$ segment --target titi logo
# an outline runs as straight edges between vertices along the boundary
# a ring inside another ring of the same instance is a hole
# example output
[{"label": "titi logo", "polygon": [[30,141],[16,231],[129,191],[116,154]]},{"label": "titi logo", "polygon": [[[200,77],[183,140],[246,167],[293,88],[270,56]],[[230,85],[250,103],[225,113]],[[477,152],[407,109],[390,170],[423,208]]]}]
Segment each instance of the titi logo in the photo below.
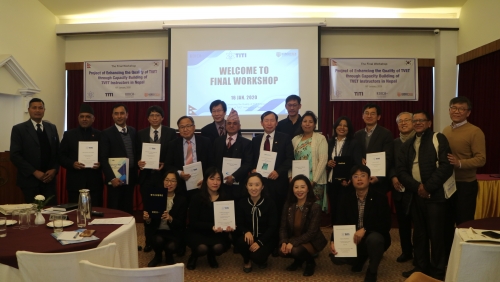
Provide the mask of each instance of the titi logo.
[{"label": "titi logo", "polygon": [[363,96],[363,92],[354,92],[355,96]]},{"label": "titi logo", "polygon": [[105,93],[105,96],[108,97],[113,97],[113,93]]},{"label": "titi logo", "polygon": [[235,57],[238,58],[246,58],[247,56],[246,55],[248,54],[244,53],[235,53]]}]

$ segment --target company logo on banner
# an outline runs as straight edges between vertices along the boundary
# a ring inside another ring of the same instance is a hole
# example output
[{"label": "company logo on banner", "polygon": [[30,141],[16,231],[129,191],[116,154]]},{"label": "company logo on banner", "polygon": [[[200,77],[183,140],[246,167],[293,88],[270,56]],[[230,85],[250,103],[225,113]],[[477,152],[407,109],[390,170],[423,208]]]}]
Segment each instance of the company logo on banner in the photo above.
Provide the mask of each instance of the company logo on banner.
[{"label": "company logo on banner", "polygon": [[138,60],[136,61],[88,61],[84,63],[85,68],[84,73],[84,102],[105,102],[128,101],[164,101],[165,86],[164,75],[164,60]]},{"label": "company logo on banner", "polygon": [[332,58],[330,61],[330,101],[377,100],[403,100],[418,101],[418,77],[417,60],[405,58],[397,59],[386,58],[380,59],[371,58],[367,59],[338,59]]}]

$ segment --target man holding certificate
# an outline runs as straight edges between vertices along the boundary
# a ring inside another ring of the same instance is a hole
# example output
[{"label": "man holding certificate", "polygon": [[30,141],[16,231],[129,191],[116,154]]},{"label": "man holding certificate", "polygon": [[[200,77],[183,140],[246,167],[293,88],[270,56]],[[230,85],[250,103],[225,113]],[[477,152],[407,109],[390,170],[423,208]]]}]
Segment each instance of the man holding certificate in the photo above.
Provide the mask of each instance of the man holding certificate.
[{"label": "man holding certificate", "polygon": [[[162,125],[164,114],[163,110],[160,106],[154,105],[147,109],[147,115],[150,126],[138,132],[138,138],[137,142],[138,146],[137,150],[138,156],[138,166],[140,169],[138,181],[140,188],[142,198],[144,202],[148,193],[148,188],[152,188],[163,187],[162,182],[162,173],[167,151],[168,143],[176,138],[176,131],[166,126]],[[146,237],[146,245],[143,251],[148,252],[152,250],[151,243],[153,242],[148,242],[148,237]]]},{"label": "man holding certificate", "polygon": [[213,146],[213,156],[214,164],[223,174],[223,181],[222,188],[229,197],[237,202],[241,198],[245,197],[246,194],[244,185],[239,186],[241,182],[243,182],[252,168],[252,150],[251,141],[238,134],[241,126],[238,114],[236,110],[232,109],[226,121],[226,134],[216,139],[215,140]]},{"label": "man holding certificate", "polygon": [[[361,272],[366,260],[369,259],[369,264],[364,281],[377,281],[378,268],[384,252],[389,248],[391,241],[389,232],[391,227],[390,209],[386,197],[374,191],[370,186],[370,170],[367,166],[361,165],[355,165],[351,171],[351,178],[353,189],[346,192],[343,196],[339,204],[337,216],[334,226],[334,232],[332,233],[331,244],[332,261],[336,264],[352,263],[351,271],[356,272]],[[339,259],[339,257],[357,257],[352,259]],[[351,227],[352,231],[345,231],[346,227]],[[339,232],[335,229],[344,229]]]},{"label": "man holding certificate", "polygon": [[92,127],[95,118],[93,108],[87,104],[81,104],[78,119],[79,127],[66,131],[60,144],[59,157],[60,164],[66,168],[66,188],[68,192],[68,201],[71,203],[77,203],[79,198],[79,190],[84,188],[90,190],[91,197],[93,206],[102,206],[103,192],[103,186],[102,173],[98,159],[98,145],[101,135],[100,131]]}]

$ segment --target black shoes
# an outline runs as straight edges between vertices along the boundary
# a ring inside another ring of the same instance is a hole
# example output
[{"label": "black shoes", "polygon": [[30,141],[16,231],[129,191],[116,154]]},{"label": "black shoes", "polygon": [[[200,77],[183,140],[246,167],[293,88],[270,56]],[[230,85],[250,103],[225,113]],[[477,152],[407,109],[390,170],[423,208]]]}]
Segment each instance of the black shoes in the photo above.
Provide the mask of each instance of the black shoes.
[{"label": "black shoes", "polygon": [[286,268],[287,271],[294,271],[298,269],[302,265],[303,261],[295,259],[294,262],[287,267]]},{"label": "black shoes", "polygon": [[159,258],[155,257],[148,263],[148,265],[146,266],[151,267],[155,267],[159,265],[162,261],[162,259],[160,256]]},{"label": "black shoes", "polygon": [[303,276],[312,276],[314,274],[315,268],[316,265],[314,260],[310,261],[307,261],[306,264],[303,274]]},{"label": "black shoes", "polygon": [[146,245],[143,250],[144,252],[148,252],[152,251],[152,246],[148,245]]},{"label": "black shoes", "polygon": [[408,254],[402,253],[396,260],[397,262],[402,263],[410,260],[413,259],[413,255],[412,254]]},{"label": "black shoes", "polygon": [[268,265],[267,261],[263,263],[258,265],[259,269],[264,269],[268,267]]},{"label": "black shoes", "polygon": [[377,280],[377,273],[373,273],[369,270],[371,269],[367,269],[367,271],[365,277],[364,282],[376,282]]},{"label": "black shoes", "polygon": [[218,268],[219,266],[217,261],[215,257],[216,256],[212,254],[208,254],[207,257],[208,263],[211,268]]},{"label": "black shoes", "polygon": [[243,272],[248,273],[250,273],[252,270],[252,266],[248,267],[250,268],[243,267]]},{"label": "black shoes", "polygon": [[191,255],[188,260],[186,268],[189,270],[194,270],[196,267],[197,259],[198,257],[192,254]]}]

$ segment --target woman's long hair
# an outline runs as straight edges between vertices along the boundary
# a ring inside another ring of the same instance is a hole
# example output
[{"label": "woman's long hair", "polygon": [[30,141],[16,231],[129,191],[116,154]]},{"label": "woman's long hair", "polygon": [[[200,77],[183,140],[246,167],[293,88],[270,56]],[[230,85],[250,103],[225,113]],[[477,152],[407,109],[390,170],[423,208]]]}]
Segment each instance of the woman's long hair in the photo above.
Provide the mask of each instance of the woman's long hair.
[{"label": "woman's long hair", "polygon": [[338,118],[333,125],[333,131],[332,140],[334,140],[337,136],[336,129],[339,125],[341,121],[345,120],[347,124],[348,132],[346,136],[346,140],[349,140],[353,138],[354,134],[354,128],[350,119],[346,116],[342,116]]},{"label": "woman's long hair", "polygon": [[[212,166],[207,169],[204,175],[204,177],[200,190],[200,195],[202,198],[204,203],[206,204],[210,204],[211,202],[211,197],[208,191],[208,186],[207,182],[209,178],[219,175],[221,179],[221,185],[223,180],[222,176],[222,172],[217,168]],[[221,188],[219,186],[218,192],[220,198],[223,194],[223,189],[219,189]]]},{"label": "woman's long hair", "polygon": [[285,204],[287,207],[293,204],[297,203],[297,199],[293,191],[293,189],[295,182],[299,180],[303,180],[306,184],[308,188],[307,196],[306,198],[306,202],[310,202],[312,203],[316,201],[316,197],[313,190],[312,185],[308,177],[307,177],[303,175],[298,175],[294,177],[290,183],[289,190],[287,196],[287,200]]},{"label": "woman's long hair", "polygon": [[[317,118],[313,111],[306,111],[302,116],[302,121],[306,116],[310,116],[312,118],[315,125],[314,131],[315,129],[316,131],[317,122]],[[305,134],[304,133],[304,132],[301,125],[297,130],[295,135]]]}]

